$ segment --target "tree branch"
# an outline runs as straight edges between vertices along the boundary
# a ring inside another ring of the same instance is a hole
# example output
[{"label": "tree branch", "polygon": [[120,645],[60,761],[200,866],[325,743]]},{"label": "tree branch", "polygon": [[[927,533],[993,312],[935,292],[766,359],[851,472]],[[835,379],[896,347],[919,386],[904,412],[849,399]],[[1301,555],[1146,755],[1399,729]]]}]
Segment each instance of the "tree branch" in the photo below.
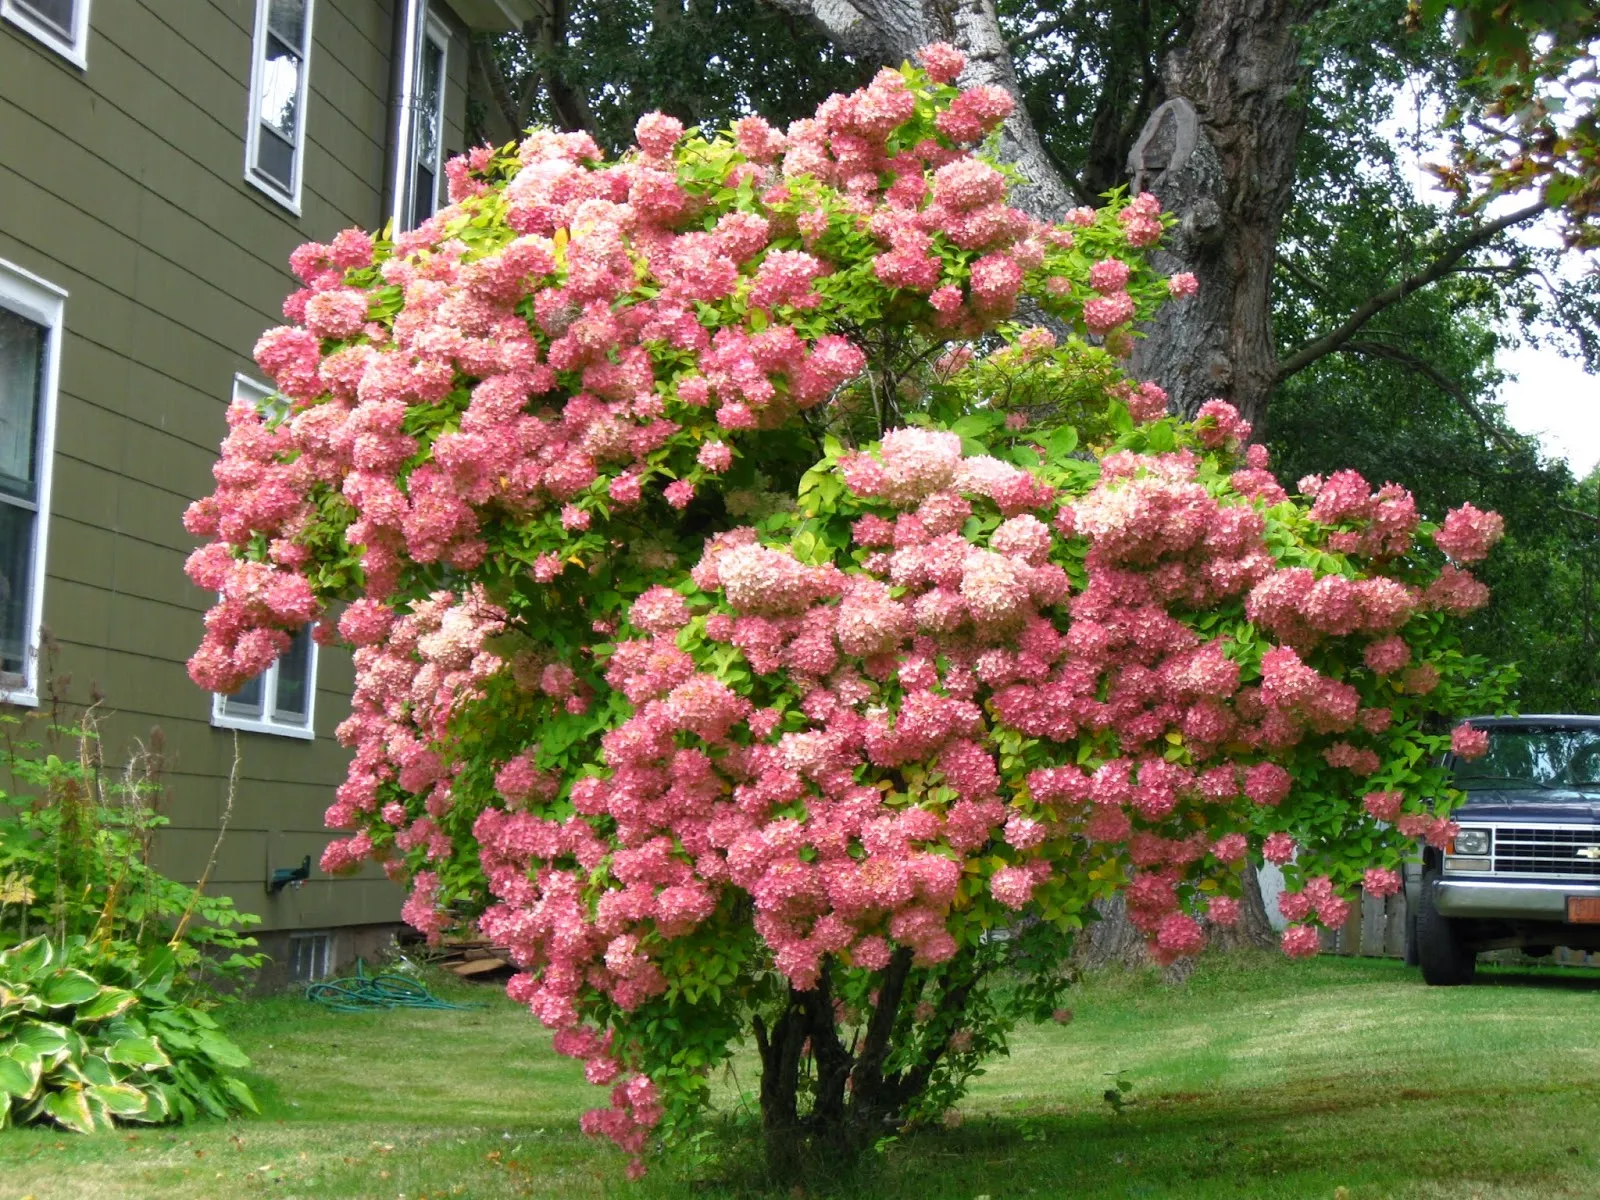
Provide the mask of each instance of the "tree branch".
[{"label": "tree branch", "polygon": [[1485,437],[1509,454],[1519,450],[1514,441],[1491,421],[1458,383],[1445,375],[1422,358],[1397,346],[1383,342],[1350,340],[1338,348],[1342,352],[1393,361],[1408,370],[1423,377],[1455,401],[1467,414]]},{"label": "tree branch", "polygon": [[540,16],[524,24],[524,34],[537,49],[538,72],[535,77],[542,82],[558,123],[567,131],[596,133],[597,125],[587,100],[581,89],[575,88],[563,77],[559,69],[559,54],[567,45],[568,0],[544,0]]},{"label": "tree branch", "polygon": [[1543,200],[1481,225],[1439,253],[1429,266],[1369,298],[1339,327],[1323,337],[1306,344],[1279,362],[1273,383],[1280,383],[1325,355],[1337,350],[1352,338],[1372,317],[1451,272],[1463,257],[1510,227],[1532,218],[1547,208]]},{"label": "tree branch", "polygon": [[511,132],[508,138],[494,138],[496,142],[508,141],[520,135],[525,125],[520,107],[512,97],[510,87],[491,45],[486,38],[474,38],[470,52],[472,65],[481,73],[496,108]]},{"label": "tree branch", "polygon": [[881,22],[881,14],[870,10],[881,6],[862,0],[853,3],[848,0],[769,0],[775,7],[809,22],[846,54],[884,65],[894,65],[891,61],[898,51],[903,55],[907,47],[896,47]]},{"label": "tree branch", "polygon": [[1328,297],[1326,285],[1312,276],[1310,272],[1290,258],[1280,256],[1275,261],[1275,265],[1281,268],[1325,301]]}]

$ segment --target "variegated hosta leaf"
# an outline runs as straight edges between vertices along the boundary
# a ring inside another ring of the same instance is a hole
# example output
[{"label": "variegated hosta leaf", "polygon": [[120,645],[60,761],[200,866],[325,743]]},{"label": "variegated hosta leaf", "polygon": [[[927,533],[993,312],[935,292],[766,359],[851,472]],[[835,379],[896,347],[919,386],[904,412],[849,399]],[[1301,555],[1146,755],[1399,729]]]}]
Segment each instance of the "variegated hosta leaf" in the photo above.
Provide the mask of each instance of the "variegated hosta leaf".
[{"label": "variegated hosta leaf", "polygon": [[97,1125],[95,1108],[86,1092],[81,1086],[69,1085],[66,1089],[53,1092],[45,1097],[44,1110],[57,1123],[74,1132],[93,1133]]},{"label": "variegated hosta leaf", "polygon": [[57,953],[48,939],[41,936],[19,944],[0,954],[0,974],[10,978],[33,976],[48,969],[57,960]]},{"label": "variegated hosta leaf", "polygon": [[138,1003],[138,996],[135,992],[113,987],[104,987],[96,997],[79,1005],[74,1016],[78,1022],[107,1020],[122,1015]]},{"label": "variegated hosta leaf", "polygon": [[91,1097],[101,1103],[114,1117],[129,1117],[144,1114],[149,1107],[148,1097],[142,1090],[129,1084],[95,1084],[86,1089]]},{"label": "variegated hosta leaf", "polygon": [[106,1058],[113,1063],[144,1068],[162,1068],[171,1066],[171,1061],[154,1038],[146,1037],[130,1037],[121,1039],[112,1045],[106,1054]]},{"label": "variegated hosta leaf", "polygon": [[30,1066],[9,1056],[0,1056],[0,1092],[21,1099],[29,1099],[39,1082],[41,1072],[37,1059]]},{"label": "variegated hosta leaf", "polygon": [[40,996],[44,1003],[52,1008],[62,1008],[80,1005],[94,1000],[101,994],[102,986],[93,977],[84,971],[68,968],[59,971],[45,981],[40,990]]}]

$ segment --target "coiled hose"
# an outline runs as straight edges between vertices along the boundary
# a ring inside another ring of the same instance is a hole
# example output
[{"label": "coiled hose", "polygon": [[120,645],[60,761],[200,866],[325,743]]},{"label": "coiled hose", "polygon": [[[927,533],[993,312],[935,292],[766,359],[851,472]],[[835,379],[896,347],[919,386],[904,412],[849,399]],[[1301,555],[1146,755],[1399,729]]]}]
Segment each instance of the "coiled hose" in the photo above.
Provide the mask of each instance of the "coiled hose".
[{"label": "coiled hose", "polygon": [[394,973],[366,974],[363,960],[358,959],[355,976],[312,982],[305,990],[305,999],[333,1011],[348,1012],[361,1012],[402,1008],[424,1009],[461,1010],[484,1007],[480,1004],[457,1004],[437,998],[419,981]]}]

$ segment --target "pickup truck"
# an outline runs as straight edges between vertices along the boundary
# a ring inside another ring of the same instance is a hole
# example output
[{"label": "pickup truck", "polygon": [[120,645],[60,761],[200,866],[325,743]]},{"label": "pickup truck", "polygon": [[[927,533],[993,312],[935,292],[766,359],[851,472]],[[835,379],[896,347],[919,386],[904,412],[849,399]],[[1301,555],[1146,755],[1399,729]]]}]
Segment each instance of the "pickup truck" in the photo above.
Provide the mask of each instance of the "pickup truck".
[{"label": "pickup truck", "polygon": [[1451,815],[1460,828],[1443,850],[1429,847],[1404,872],[1410,924],[1406,953],[1430,986],[1470,983],[1479,951],[1514,947],[1536,957],[1549,954],[1556,946],[1587,950],[1600,949],[1600,716],[1539,716],[1472,718],[1469,723],[1489,733],[1489,750],[1476,761],[1453,760],[1453,785],[1466,793],[1466,802]]}]

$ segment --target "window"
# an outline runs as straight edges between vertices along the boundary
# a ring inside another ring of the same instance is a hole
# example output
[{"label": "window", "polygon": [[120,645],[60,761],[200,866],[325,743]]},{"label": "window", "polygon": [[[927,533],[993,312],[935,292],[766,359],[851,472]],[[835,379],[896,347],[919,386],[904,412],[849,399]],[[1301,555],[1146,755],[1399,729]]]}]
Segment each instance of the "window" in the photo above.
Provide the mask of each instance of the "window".
[{"label": "window", "polygon": [[0,259],[0,699],[13,704],[37,703],[37,636],[41,624],[53,425],[66,292]]},{"label": "window", "polygon": [[25,31],[81,68],[86,68],[89,0],[0,0],[0,16]]},{"label": "window", "polygon": [[[264,672],[241,687],[235,694],[214,696],[213,724],[221,727],[310,739],[314,737],[313,720],[317,651],[308,626],[293,634],[289,648]],[[251,403],[270,413],[283,403],[282,398],[265,385],[242,375],[234,376],[232,401]]]},{"label": "window", "polygon": [[449,31],[433,14],[429,13],[405,71],[407,97],[405,125],[396,191],[395,230],[413,229],[433,215],[438,207],[444,134],[444,108]]},{"label": "window", "polygon": [[258,0],[248,129],[246,140],[246,179],[298,213],[300,202],[312,12],[312,0]]},{"label": "window", "polygon": [[312,932],[298,932],[290,934],[290,976],[295,980],[313,981],[325,978],[329,974],[331,942],[330,934],[325,931]]},{"label": "window", "polygon": [[220,727],[310,739],[314,737],[313,712],[316,648],[307,626],[292,635],[290,648],[260,675],[246,683],[233,695],[217,695],[214,700],[213,724]]}]

